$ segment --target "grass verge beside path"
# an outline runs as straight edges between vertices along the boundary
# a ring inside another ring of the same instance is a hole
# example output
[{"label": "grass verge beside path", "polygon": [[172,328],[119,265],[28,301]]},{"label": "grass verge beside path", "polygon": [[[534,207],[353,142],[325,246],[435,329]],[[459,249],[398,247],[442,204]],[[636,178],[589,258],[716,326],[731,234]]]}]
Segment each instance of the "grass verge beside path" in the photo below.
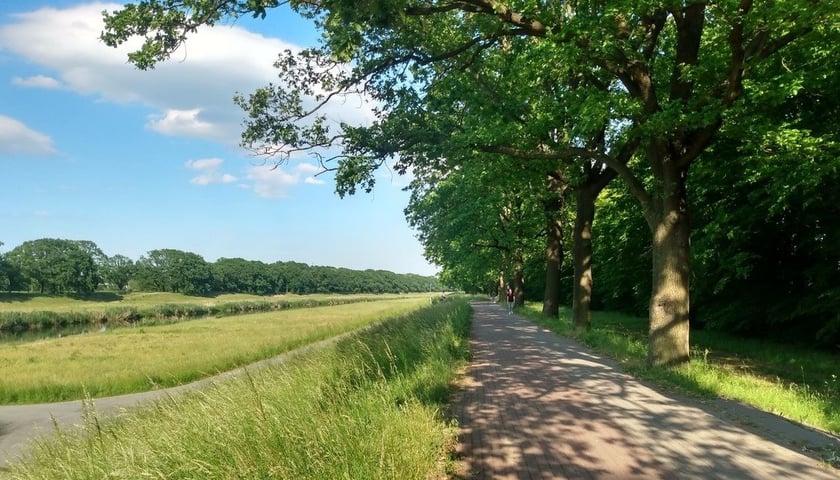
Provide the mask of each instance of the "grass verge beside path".
[{"label": "grass verge beside path", "polygon": [[49,440],[40,441],[23,463],[13,464],[3,477],[13,479],[165,478],[170,479],[218,478],[259,479],[440,479],[449,475],[447,455],[458,433],[443,414],[457,370],[467,361],[471,309],[465,301],[451,300],[382,323],[341,340],[335,346],[297,356],[286,363],[219,384],[205,390],[181,395],[108,421],[89,413],[82,432],[64,432]]},{"label": "grass verge beside path", "polygon": [[576,335],[572,328],[570,311],[562,308],[559,319],[551,320],[541,315],[539,304],[531,304],[521,312],[536,322],[558,333],[575,338],[596,350],[605,353],[619,361],[627,372],[654,384],[696,396],[732,399],[840,436],[840,356],[825,352],[754,340],[740,339],[717,332],[691,331],[691,359],[688,365],[672,368],[650,368],[645,365],[648,323],[646,319],[605,312],[592,312],[592,331]]},{"label": "grass verge beside path", "polygon": [[427,297],[414,297],[401,299],[262,313],[219,318],[209,318],[168,325],[119,329],[20,344],[0,344],[0,404],[49,402],[132,393],[182,384],[270,357],[297,347],[352,330],[429,305]]}]

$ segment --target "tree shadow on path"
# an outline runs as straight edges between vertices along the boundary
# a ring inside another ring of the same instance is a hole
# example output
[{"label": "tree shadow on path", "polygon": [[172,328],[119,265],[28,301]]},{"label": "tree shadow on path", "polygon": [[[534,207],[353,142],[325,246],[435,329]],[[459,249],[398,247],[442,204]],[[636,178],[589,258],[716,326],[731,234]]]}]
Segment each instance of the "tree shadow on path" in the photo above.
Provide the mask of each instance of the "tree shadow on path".
[{"label": "tree shadow on path", "polygon": [[660,393],[621,372],[615,362],[572,340],[557,335],[489,303],[475,303],[471,344],[473,358],[454,405],[460,428],[458,454],[462,459],[461,478],[572,479],[838,479],[839,473],[794,450],[792,446],[774,442],[725,419],[694,401]]}]

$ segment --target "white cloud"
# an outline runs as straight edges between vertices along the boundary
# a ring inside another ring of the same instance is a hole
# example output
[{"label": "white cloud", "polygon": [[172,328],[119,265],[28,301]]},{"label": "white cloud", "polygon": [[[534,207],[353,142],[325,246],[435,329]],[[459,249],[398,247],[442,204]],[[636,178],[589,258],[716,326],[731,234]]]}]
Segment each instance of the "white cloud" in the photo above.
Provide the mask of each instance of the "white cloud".
[{"label": "white cloud", "polygon": [[321,172],[322,168],[318,166],[308,163],[301,163],[296,166],[296,170],[302,173],[315,174]]},{"label": "white cloud", "polygon": [[322,171],[320,167],[307,163],[300,163],[293,166],[269,164],[248,167],[246,178],[251,181],[253,190],[260,196],[266,198],[284,198],[288,189],[301,183],[312,185],[320,185],[325,183],[313,175]]},{"label": "white cloud", "polygon": [[148,122],[146,126],[152,130],[168,136],[179,136],[203,138],[212,138],[222,136],[219,132],[219,127],[208,121],[198,118],[201,113],[201,109],[194,109],[190,110],[168,110],[163,117],[159,117]]},{"label": "white cloud", "polygon": [[[266,164],[248,167],[244,176],[247,182],[238,184],[239,187],[252,190],[262,197],[267,198],[284,198],[288,189],[301,183],[315,185],[325,183],[312,175],[323,170],[318,167],[308,163],[300,163],[292,167],[285,165]],[[238,182],[240,178],[220,171],[225,160],[215,157],[187,161],[184,165],[189,169],[199,173],[189,181],[193,184],[204,186],[212,184],[226,184]]]},{"label": "white cloud", "polygon": [[186,161],[185,166],[190,169],[201,173],[191,179],[190,183],[203,186],[220,183],[225,184],[236,182],[237,178],[233,175],[219,172],[220,167],[222,166],[223,160],[218,158],[208,158],[204,159]]},{"label": "white cloud", "polygon": [[248,93],[270,82],[277,75],[272,65],[279,51],[294,46],[278,39],[265,37],[238,27],[222,26],[202,30],[190,37],[185,48],[175,54],[172,60],[160,64],[152,71],[139,71],[127,62],[127,53],[139,46],[136,40],[118,49],[108,48],[98,37],[103,28],[102,11],[120,9],[120,4],[88,3],[64,9],[46,8],[11,16],[11,22],[0,26],[0,49],[6,50],[55,73],[55,79],[44,75],[18,79],[18,83],[44,87],[63,83],[67,89],[85,95],[92,95],[107,101],[141,103],[159,112],[147,126],[162,134],[205,138],[237,146],[243,113],[231,100],[237,92]]},{"label": "white cloud", "polygon": [[12,83],[18,86],[34,88],[54,89],[58,89],[62,88],[62,83],[54,78],[43,75],[38,75],[25,78],[17,76],[12,78]]},{"label": "white cloud", "polygon": [[[233,146],[238,145],[243,113],[231,100],[236,93],[247,94],[277,79],[277,73],[273,66],[278,53],[286,49],[299,50],[296,46],[277,38],[266,37],[235,26],[219,26],[201,29],[187,40],[187,44],[168,61],[149,71],[139,71],[127,62],[127,53],[139,47],[139,40],[135,39],[117,49],[107,47],[98,38],[103,29],[102,10],[112,11],[121,8],[120,3],[85,3],[64,9],[48,8],[10,16],[12,21],[0,27],[0,49],[6,50],[55,73],[55,78],[42,75],[19,80],[23,83],[48,89],[58,85],[83,95],[91,95],[107,101],[144,104],[157,112],[146,126],[161,134],[205,138]],[[336,99],[323,111],[331,120],[351,123],[368,122],[372,119],[370,103],[357,97],[350,99]]]},{"label": "white cloud", "polygon": [[232,183],[238,181],[235,176],[228,174],[223,174],[216,172],[206,172],[191,179],[190,183],[202,186],[219,183],[224,184]]},{"label": "white cloud", "polygon": [[204,159],[194,160],[187,161],[185,165],[189,168],[195,170],[216,170],[221,166],[224,161],[219,158],[208,158]]},{"label": "white cloud", "polygon": [[253,182],[253,190],[260,196],[266,198],[282,198],[286,196],[286,191],[293,186],[300,183],[300,173],[289,173],[284,171],[281,166],[262,165],[260,166],[253,166],[248,168],[247,178]]},{"label": "white cloud", "polygon": [[56,153],[51,138],[46,135],[31,129],[21,122],[15,119],[6,116],[0,115],[0,155],[7,154],[17,154],[37,156],[51,155]]},{"label": "white cloud", "polygon": [[312,164],[306,163],[301,163],[296,166],[296,171],[301,173],[307,175],[304,180],[304,184],[317,185],[321,185],[325,183],[323,180],[319,179],[316,175],[323,172],[323,168]]}]

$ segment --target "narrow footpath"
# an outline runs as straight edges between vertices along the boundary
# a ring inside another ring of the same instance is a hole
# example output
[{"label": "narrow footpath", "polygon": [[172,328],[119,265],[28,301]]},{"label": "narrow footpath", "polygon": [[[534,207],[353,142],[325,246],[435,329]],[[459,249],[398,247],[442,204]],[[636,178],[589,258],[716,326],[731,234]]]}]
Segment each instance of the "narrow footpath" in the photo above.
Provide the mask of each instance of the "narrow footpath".
[{"label": "narrow footpath", "polygon": [[615,362],[574,341],[556,335],[493,303],[473,303],[472,360],[455,406],[460,428],[461,478],[472,479],[780,479],[837,480],[839,472],[801,453],[804,449],[833,448],[840,452],[840,439],[730,401],[701,402],[656,391],[622,372]]}]

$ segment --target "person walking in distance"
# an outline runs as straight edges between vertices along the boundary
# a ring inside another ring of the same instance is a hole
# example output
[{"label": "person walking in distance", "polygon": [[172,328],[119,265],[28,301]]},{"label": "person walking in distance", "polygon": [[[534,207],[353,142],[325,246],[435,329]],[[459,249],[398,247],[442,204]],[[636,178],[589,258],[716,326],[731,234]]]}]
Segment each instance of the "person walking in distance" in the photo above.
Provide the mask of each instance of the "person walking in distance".
[{"label": "person walking in distance", "polygon": [[515,300],[515,296],[513,291],[510,286],[509,284],[507,287],[506,293],[506,297],[508,305],[508,310],[509,315],[513,313],[514,304]]}]

